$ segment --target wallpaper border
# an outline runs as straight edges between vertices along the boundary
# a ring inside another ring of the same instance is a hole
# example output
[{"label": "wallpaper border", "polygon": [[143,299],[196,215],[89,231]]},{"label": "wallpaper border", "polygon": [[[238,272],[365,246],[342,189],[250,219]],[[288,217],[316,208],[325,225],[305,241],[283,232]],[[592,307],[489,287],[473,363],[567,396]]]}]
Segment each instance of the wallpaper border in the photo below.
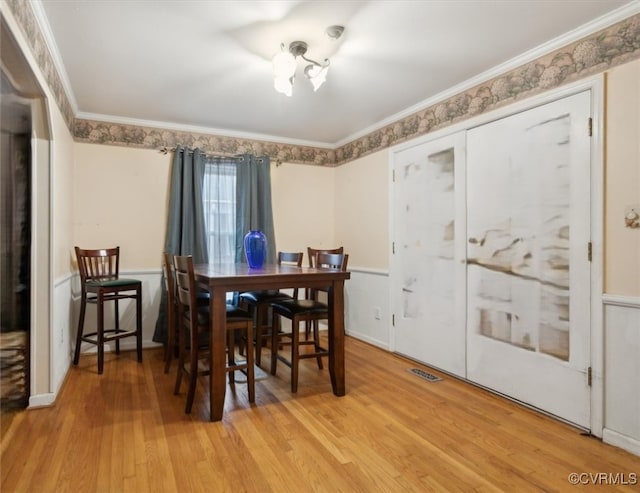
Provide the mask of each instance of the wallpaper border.
[{"label": "wallpaper border", "polygon": [[635,15],[505,73],[390,124],[335,149],[330,149],[219,135],[172,130],[75,118],[63,85],[29,2],[22,0],[5,0],[25,36],[70,131],[77,142],[122,146],[149,149],[171,148],[178,144],[203,149],[206,153],[229,155],[248,153],[269,155],[273,161],[334,167],[443,128],[458,122],[601,72],[640,58],[640,14]]}]

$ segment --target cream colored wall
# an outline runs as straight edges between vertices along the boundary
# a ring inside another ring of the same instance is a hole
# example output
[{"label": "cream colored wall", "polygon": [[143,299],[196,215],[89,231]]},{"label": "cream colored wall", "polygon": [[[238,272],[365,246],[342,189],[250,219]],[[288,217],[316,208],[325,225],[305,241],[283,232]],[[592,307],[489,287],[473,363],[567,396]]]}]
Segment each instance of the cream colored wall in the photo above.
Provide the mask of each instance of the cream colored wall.
[{"label": "cream colored wall", "polygon": [[63,118],[57,107],[55,106],[51,111],[51,118],[53,141],[51,187],[53,211],[52,219],[53,241],[53,263],[54,281],[70,274],[73,270],[70,263],[69,253],[73,246],[74,232],[73,216],[74,210],[73,204],[74,200],[73,186],[74,176],[74,154],[75,144]]},{"label": "cream colored wall", "polygon": [[[75,147],[75,184],[74,191],[75,229],[74,234],[75,244],[88,248],[119,245],[121,249],[121,269],[160,269],[162,251],[165,239],[169,184],[172,156],[148,150],[78,143]],[[307,245],[332,246],[334,242],[334,169],[290,164],[272,165],[272,192],[277,249],[306,252]],[[67,255],[73,255],[71,246]]]},{"label": "cream colored wall", "polygon": [[[74,244],[83,248],[95,248],[121,246],[120,268],[124,270],[139,269],[160,269],[165,236],[168,201],[168,187],[172,156],[149,150],[77,143],[75,149],[74,209],[75,213],[74,232]],[[72,249],[69,258],[74,258]]]},{"label": "cream colored wall", "polygon": [[389,258],[389,208],[388,151],[384,150],[350,162],[335,169],[335,201],[336,205],[335,224],[335,236],[349,254],[349,266],[388,270]]},{"label": "cream colored wall", "polygon": [[274,224],[276,235],[276,249],[283,251],[304,251],[306,264],[306,250],[308,246],[331,248],[338,246],[334,229],[335,209],[335,169],[315,166],[285,163],[279,166],[272,163],[271,171]]},{"label": "cream colored wall", "polygon": [[640,228],[633,229],[625,227],[624,218],[626,206],[640,206],[640,60],[611,69],[607,74],[606,145],[605,224],[605,282],[604,291],[609,294],[632,296],[640,296]]}]

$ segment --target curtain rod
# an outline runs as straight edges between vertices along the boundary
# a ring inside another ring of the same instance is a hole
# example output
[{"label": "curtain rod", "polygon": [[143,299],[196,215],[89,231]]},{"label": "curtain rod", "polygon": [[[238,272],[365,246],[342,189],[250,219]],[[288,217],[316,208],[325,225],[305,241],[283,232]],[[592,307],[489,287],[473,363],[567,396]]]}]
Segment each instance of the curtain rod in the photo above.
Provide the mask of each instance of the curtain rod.
[{"label": "curtain rod", "polygon": [[[208,154],[204,152],[203,153],[206,157],[217,158],[221,158],[238,157],[238,155],[229,153],[225,154]],[[177,150],[177,146],[169,147],[163,146],[159,148],[159,152],[166,155],[171,152],[175,152]],[[194,153],[194,149],[184,148],[183,149],[190,153]]]},{"label": "curtain rod", "polygon": [[[213,158],[234,158],[241,157],[243,154],[233,154],[229,153],[225,154],[209,154],[202,152],[206,157]],[[177,146],[169,147],[163,146],[159,148],[159,152],[165,155],[171,152],[175,152],[177,150]],[[279,160],[276,160],[275,164],[277,168],[283,163]],[[193,153],[193,149],[183,148],[188,152]]]}]

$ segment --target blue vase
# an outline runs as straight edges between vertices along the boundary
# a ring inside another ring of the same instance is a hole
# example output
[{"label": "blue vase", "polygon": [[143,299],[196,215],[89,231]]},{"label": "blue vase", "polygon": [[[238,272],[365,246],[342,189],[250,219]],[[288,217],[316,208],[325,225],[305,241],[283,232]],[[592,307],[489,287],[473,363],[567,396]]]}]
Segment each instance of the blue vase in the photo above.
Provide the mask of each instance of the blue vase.
[{"label": "blue vase", "polygon": [[251,269],[261,269],[266,259],[266,237],[260,230],[251,230],[244,236],[244,246],[246,259],[248,264]]}]

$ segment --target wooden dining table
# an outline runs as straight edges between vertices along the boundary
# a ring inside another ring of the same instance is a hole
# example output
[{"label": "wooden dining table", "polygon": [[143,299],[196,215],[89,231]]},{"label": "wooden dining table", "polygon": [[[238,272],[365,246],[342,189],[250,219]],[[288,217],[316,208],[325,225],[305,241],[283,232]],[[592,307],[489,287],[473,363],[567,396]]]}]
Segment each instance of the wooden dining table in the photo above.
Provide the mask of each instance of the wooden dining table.
[{"label": "wooden dining table", "polygon": [[304,267],[285,265],[268,264],[259,269],[251,269],[245,264],[212,263],[194,265],[195,281],[209,289],[210,296],[210,421],[220,421],[223,416],[226,386],[225,370],[226,322],[226,293],[231,292],[293,288],[326,288],[328,292],[329,317],[328,324],[328,364],[333,393],[338,397],[346,394],[345,380],[344,341],[345,337],[344,316],[344,282],[350,278],[350,272],[336,269]]}]

